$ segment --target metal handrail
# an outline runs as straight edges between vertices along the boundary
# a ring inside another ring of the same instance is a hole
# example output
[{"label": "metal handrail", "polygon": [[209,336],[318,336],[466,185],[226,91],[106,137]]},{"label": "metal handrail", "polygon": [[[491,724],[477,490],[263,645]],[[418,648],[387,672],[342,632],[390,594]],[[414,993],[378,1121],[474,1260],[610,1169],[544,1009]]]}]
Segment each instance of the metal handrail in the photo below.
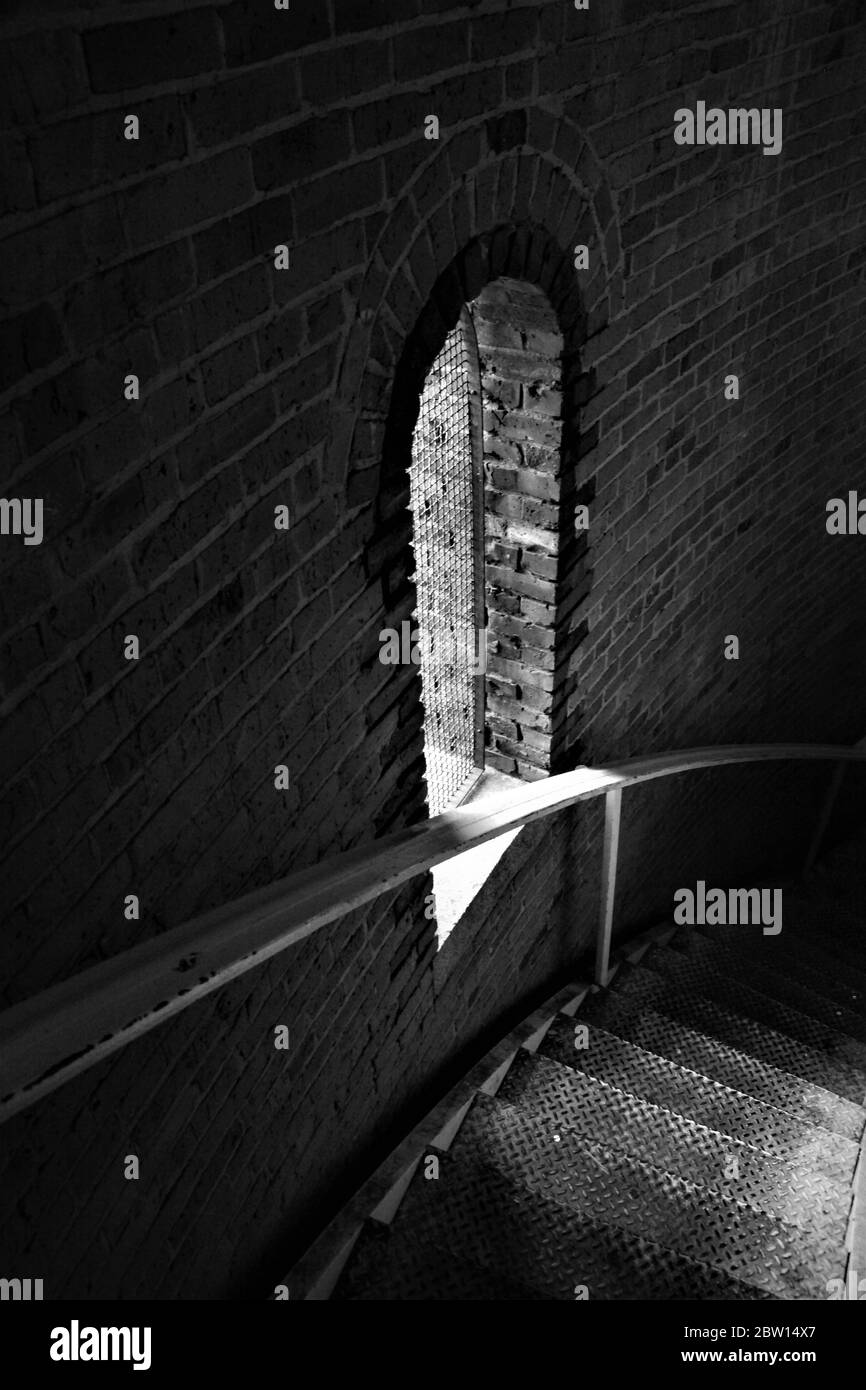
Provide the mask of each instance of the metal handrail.
[{"label": "metal handrail", "polygon": [[529,784],[479,807],[469,804],[412,828],[342,854],[200,916],[47,989],[0,1014],[0,1123],[167,1019],[337,919],[461,852],[598,795],[606,796],[603,881],[595,979],[605,984],[612,929],[622,788],[701,768],[766,761],[831,760],[839,764],[866,760],[866,746],[763,744],[700,748],[634,758],[600,769],[584,767]]}]

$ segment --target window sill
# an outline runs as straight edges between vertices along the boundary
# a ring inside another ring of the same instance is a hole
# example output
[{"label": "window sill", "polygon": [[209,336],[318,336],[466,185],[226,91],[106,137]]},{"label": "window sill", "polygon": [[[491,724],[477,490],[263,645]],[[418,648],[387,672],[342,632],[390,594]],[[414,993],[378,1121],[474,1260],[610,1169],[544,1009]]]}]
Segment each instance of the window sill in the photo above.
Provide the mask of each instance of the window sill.
[{"label": "window sill", "polygon": [[[510,845],[520,833],[522,827],[518,827],[456,856],[432,869],[433,885],[436,909],[437,950],[441,949],[450,934],[479,892]],[[520,780],[492,770],[484,770],[459,805],[483,806],[487,802],[497,800],[503,791],[523,784]]]}]

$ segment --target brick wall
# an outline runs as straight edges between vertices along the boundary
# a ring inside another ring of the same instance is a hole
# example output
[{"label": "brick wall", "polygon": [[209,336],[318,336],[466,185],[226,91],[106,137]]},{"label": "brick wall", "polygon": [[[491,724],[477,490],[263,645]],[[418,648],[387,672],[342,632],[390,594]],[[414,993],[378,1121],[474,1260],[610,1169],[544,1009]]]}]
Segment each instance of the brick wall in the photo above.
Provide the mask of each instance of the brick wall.
[{"label": "brick wall", "polygon": [[[200,910],[424,815],[418,673],[377,662],[378,631],[410,615],[404,456],[420,380],[460,307],[502,274],[543,290],[563,332],[575,408],[564,420],[562,509],[590,505],[589,538],[559,534],[553,766],[728,739],[851,739],[863,733],[862,541],[825,534],[825,501],[858,486],[863,440],[865,21],[859,4],[794,0],[678,5],[631,0],[578,12],[565,2],[411,0],[390,21],[379,0],[328,0],[278,13],[264,0],[53,4],[6,7],[0,39],[2,495],[45,499],[44,543],[0,536],[3,992],[8,1005]],[[4,1127],[3,1270],[45,1278],[47,1296],[261,1296],[364,1167],[486,1037],[566,972],[595,924],[599,805],[521,835],[438,957],[420,881],[189,1010]],[[639,916],[642,883],[697,865],[696,824],[761,828],[773,810],[780,845],[803,831],[787,783],[746,804],[735,776],[633,801],[622,903]],[[783,108],[784,152],[676,147],[673,111],[696,102]],[[277,1023],[291,1027],[289,1053],[272,1048]],[[123,1180],[128,1153],[141,1155],[141,1180]],[[140,921],[123,916],[126,894],[141,895]],[[727,374],[740,375],[741,400],[724,399]],[[140,117],[140,140],[122,138],[126,115]],[[740,637],[740,661],[723,659],[728,634]],[[574,245],[589,247],[589,270],[574,270]],[[140,377],[140,401],[124,399],[127,374]],[[290,767],[289,791],[274,790],[276,765]],[[124,660],[124,637],[135,633],[142,657]],[[274,530],[278,505],[290,507],[290,531]],[[290,247],[289,269],[274,269],[277,244]],[[440,118],[439,140],[424,138],[429,113]]]},{"label": "brick wall", "polygon": [[564,342],[550,301],[536,285],[502,276],[486,286],[471,308],[477,331],[483,401],[485,461],[486,600],[490,633],[487,762],[501,771],[531,777],[550,771],[554,692],[562,702],[561,682],[555,679],[560,536],[568,534],[561,506],[564,452],[562,439]]}]

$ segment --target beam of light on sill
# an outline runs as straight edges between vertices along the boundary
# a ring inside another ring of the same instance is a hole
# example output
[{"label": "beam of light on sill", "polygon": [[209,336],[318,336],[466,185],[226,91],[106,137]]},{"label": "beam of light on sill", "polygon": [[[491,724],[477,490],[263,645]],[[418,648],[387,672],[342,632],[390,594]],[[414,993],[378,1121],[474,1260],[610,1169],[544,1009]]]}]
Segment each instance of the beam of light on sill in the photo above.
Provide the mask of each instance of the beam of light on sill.
[{"label": "beam of light on sill", "polygon": [[481,890],[509,846],[521,832],[523,827],[518,827],[435,866],[432,870],[436,915],[437,950],[441,949],[450,934]]},{"label": "beam of light on sill", "polygon": [[[441,949],[448,937],[482,889],[509,846],[521,832],[522,827],[517,827],[434,866],[432,872],[436,914],[437,951]],[[482,807],[494,806],[512,795],[520,780],[485,768],[473,779],[459,800],[459,805],[444,815],[459,821],[459,812],[469,808],[474,814]]]}]

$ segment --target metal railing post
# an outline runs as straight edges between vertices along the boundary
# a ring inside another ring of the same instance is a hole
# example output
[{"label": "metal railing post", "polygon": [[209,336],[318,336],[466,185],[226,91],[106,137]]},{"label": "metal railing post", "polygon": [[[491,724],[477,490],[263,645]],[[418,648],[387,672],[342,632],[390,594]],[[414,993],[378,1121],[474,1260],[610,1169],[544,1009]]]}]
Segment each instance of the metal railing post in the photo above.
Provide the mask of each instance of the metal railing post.
[{"label": "metal railing post", "polygon": [[620,787],[615,787],[605,793],[605,819],[602,864],[601,902],[594,977],[595,983],[603,987],[607,985],[608,980],[618,859],[622,792]]}]

